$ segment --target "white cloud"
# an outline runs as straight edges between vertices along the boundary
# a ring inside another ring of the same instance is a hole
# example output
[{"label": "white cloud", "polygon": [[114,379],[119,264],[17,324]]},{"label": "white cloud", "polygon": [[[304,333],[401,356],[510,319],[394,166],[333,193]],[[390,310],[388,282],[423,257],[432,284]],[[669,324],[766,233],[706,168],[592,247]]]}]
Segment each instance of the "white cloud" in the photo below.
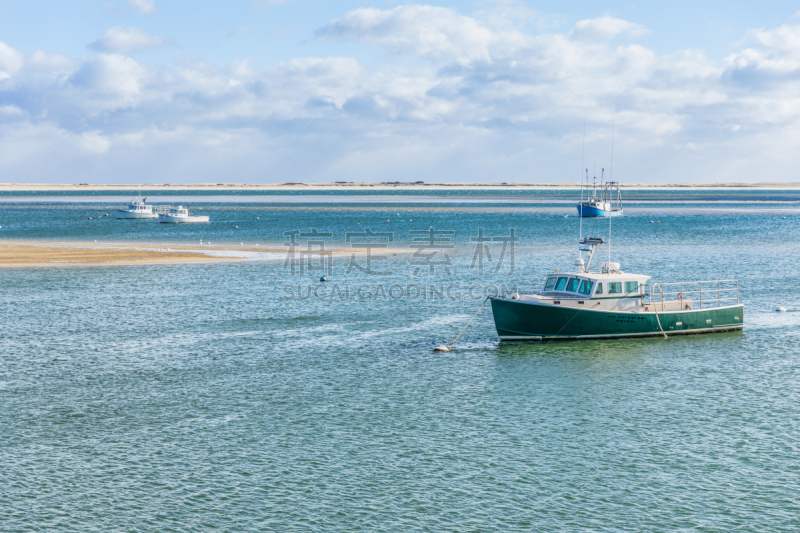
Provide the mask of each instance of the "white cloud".
[{"label": "white cloud", "polygon": [[25,54],[15,49],[0,41],[0,80],[4,79],[9,77],[21,69],[25,59]]},{"label": "white cloud", "polygon": [[[0,111],[0,165],[9,165],[9,174],[25,176],[46,154],[17,113],[55,146],[86,117],[82,132],[63,145],[63,156],[90,181],[107,181],[109,168],[125,169],[120,182],[146,175],[153,181],[175,181],[175,174],[190,176],[192,181],[215,181],[218,174],[231,175],[230,181],[250,181],[278,151],[264,130],[283,147],[301,133],[288,150],[318,182],[331,179],[406,181],[410,174],[425,180],[480,180],[521,139],[518,149],[488,179],[504,181],[575,179],[563,169],[580,151],[582,123],[587,121],[587,152],[606,153],[612,120],[621,152],[620,179],[628,168],[631,181],[641,179],[634,171],[654,168],[653,180],[669,180],[678,169],[687,181],[712,176],[736,152],[732,141],[752,147],[749,154],[787,152],[771,167],[779,180],[782,170],[796,166],[790,147],[797,141],[800,100],[792,99],[800,90],[800,46],[795,47],[799,27],[789,25],[751,31],[745,44],[723,61],[709,59],[701,50],[680,50],[665,55],[638,44],[624,43],[616,48],[606,39],[632,31],[632,22],[598,18],[560,33],[527,32],[500,15],[475,18],[447,9],[412,5],[389,9],[356,9],[320,28],[318,38],[387,46],[397,55],[387,60],[382,56],[368,67],[352,57],[298,57],[262,68],[243,57],[226,65],[201,64],[210,77],[186,59],[171,66],[139,63],[120,53],[102,53],[79,59],[39,51],[28,55],[0,42],[0,92],[8,103]],[[307,177],[284,155],[258,181],[308,181]],[[60,176],[73,183],[74,175],[54,158],[41,167],[41,176]],[[726,179],[765,180],[745,160]],[[117,52],[132,50],[132,38],[115,40]],[[697,165],[695,175],[686,175],[687,165]],[[686,153],[704,157],[687,163]]]},{"label": "white cloud", "polygon": [[133,6],[147,14],[151,14],[156,11],[155,0],[126,0]]},{"label": "white cloud", "polygon": [[103,154],[108,152],[111,146],[110,140],[97,131],[90,132],[85,132],[77,136],[76,143],[80,149],[87,153],[94,154]]},{"label": "white cloud", "polygon": [[134,106],[141,102],[142,98],[156,98],[160,96],[153,86],[149,87],[146,95],[144,86],[148,73],[147,67],[141,65],[129,57],[115,54],[101,54],[101,55],[87,59],[69,79],[70,86],[77,88],[81,96],[89,99],[100,98],[103,103],[105,109]]},{"label": "white cloud", "polygon": [[93,49],[104,52],[130,52],[157,47],[162,44],[164,38],[148,34],[140,29],[135,27],[122,27],[118,26],[109,29],[96,41],[90,45]]},{"label": "white cloud", "polygon": [[491,60],[490,48],[493,43],[502,39],[474,19],[461,15],[450,9],[425,5],[406,5],[387,10],[371,8],[359,8],[315,31],[316,38],[346,41],[350,40],[371,43],[383,46],[389,45],[393,50],[437,61],[453,61],[462,65],[478,62],[487,62]]},{"label": "white cloud", "polygon": [[574,39],[584,41],[593,41],[612,38],[622,34],[626,35],[631,38],[637,37],[645,34],[649,32],[648,30],[631,22],[606,15],[598,18],[578,21],[568,35]]},{"label": "white cloud", "polygon": [[790,74],[800,70],[800,25],[790,25],[786,24],[772,30],[754,30],[749,33],[749,37],[755,41],[756,45],[730,55],[725,60],[726,67],[742,79],[749,77],[749,72],[757,72],[761,75],[767,74],[780,76]]}]

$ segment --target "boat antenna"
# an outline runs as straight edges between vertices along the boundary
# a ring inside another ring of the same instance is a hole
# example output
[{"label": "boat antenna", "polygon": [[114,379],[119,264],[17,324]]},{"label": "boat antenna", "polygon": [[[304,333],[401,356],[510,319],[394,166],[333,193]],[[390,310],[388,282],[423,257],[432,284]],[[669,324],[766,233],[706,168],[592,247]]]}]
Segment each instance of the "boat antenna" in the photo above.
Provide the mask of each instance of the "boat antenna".
[{"label": "boat antenna", "polygon": [[[583,200],[583,172],[585,152],[585,123],[584,121],[582,150],[581,173],[581,197],[579,207],[578,209],[579,213],[579,241],[582,240],[582,236]],[[587,181],[588,179],[588,168],[587,170]]]},{"label": "boat antenna", "polygon": [[612,140],[611,149],[610,170],[610,180],[613,181],[613,162],[614,140],[614,128],[615,124],[612,120]]},{"label": "boat antenna", "polygon": [[[613,180],[613,157],[614,135],[614,121],[612,121],[612,144],[611,148],[610,171],[610,180]],[[609,239],[608,248],[609,264],[612,260],[611,259],[611,222],[613,217],[609,216]],[[611,208],[611,199],[609,199],[609,208]]]},{"label": "boat antenna", "polygon": [[608,251],[608,259],[610,264],[611,262],[611,222],[613,217],[609,216],[609,230]]}]

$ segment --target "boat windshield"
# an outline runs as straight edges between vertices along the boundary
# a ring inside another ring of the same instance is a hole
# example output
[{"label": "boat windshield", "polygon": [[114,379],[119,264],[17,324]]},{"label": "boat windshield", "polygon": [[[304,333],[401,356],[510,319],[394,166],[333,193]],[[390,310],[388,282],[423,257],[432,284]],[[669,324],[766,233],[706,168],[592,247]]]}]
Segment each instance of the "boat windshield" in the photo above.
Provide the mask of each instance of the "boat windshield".
[{"label": "boat windshield", "polygon": [[582,280],[580,286],[578,293],[579,292],[584,295],[588,295],[587,296],[591,294],[594,282],[587,280]]},{"label": "boat windshield", "polygon": [[549,291],[550,289],[551,291],[554,286],[557,278],[553,277],[547,279],[546,284],[544,288],[544,291]]},{"label": "boat windshield", "polygon": [[559,278],[554,290],[559,291],[564,290],[568,278],[564,277],[560,278]]},{"label": "boat windshield", "polygon": [[578,292],[578,289],[580,281],[578,278],[571,278],[568,283],[567,285],[567,289],[565,289],[569,292]]}]

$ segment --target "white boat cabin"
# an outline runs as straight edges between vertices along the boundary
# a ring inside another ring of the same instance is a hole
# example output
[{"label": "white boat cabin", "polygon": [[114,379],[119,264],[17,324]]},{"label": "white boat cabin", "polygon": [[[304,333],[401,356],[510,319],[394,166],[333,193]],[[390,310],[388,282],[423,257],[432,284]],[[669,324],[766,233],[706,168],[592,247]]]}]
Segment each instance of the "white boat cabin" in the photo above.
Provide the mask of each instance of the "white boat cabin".
[{"label": "white boat cabin", "polygon": [[148,213],[148,214],[153,212],[152,206],[144,203],[143,202],[133,201],[127,207],[126,211],[134,213]]},{"label": "white boat cabin", "polygon": [[622,272],[612,273],[582,273],[568,274],[554,273],[547,276],[541,295],[556,298],[584,298],[588,299],[601,298],[607,299],[638,298],[643,294],[643,285],[651,277],[642,275],[626,274]]}]

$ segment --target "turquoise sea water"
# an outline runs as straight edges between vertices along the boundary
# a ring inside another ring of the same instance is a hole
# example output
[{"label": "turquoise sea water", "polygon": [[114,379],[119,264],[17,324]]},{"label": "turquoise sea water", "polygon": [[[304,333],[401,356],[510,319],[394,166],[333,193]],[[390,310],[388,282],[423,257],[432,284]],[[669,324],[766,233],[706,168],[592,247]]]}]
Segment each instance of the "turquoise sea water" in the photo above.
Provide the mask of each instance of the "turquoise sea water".
[{"label": "turquoise sea water", "polygon": [[[254,202],[201,205],[210,225],[174,226],[101,217],[113,203],[18,203],[0,208],[1,239],[176,243],[259,243],[282,247],[288,230],[328,232],[327,248],[368,241],[410,251],[415,231],[440,230],[433,276],[426,264],[416,275],[411,254],[360,256],[334,258],[329,265],[285,265],[285,255],[229,264],[9,269],[0,271],[0,525],[1,531],[676,531],[796,531],[800,525],[800,421],[797,259],[800,255],[800,217],[782,212],[797,209],[799,198],[785,197],[765,210],[737,214],[735,202],[704,205],[702,212],[684,212],[682,198],[655,198],[649,212],[633,212],[612,222],[613,257],[627,271],[651,275],[657,281],[738,279],[746,316],[744,332],[676,338],[564,343],[500,343],[485,306],[449,353],[433,354],[432,347],[452,341],[489,292],[538,290],[547,271],[572,269],[579,223],[568,204],[548,211],[495,207],[334,205],[311,202],[291,207]],[[488,241],[482,273],[471,236],[509,237],[511,227],[520,240],[499,264],[503,241]],[[584,234],[608,235],[608,220],[584,220]],[[389,236],[358,239],[366,229]],[[316,281],[328,271],[329,284]]]}]

